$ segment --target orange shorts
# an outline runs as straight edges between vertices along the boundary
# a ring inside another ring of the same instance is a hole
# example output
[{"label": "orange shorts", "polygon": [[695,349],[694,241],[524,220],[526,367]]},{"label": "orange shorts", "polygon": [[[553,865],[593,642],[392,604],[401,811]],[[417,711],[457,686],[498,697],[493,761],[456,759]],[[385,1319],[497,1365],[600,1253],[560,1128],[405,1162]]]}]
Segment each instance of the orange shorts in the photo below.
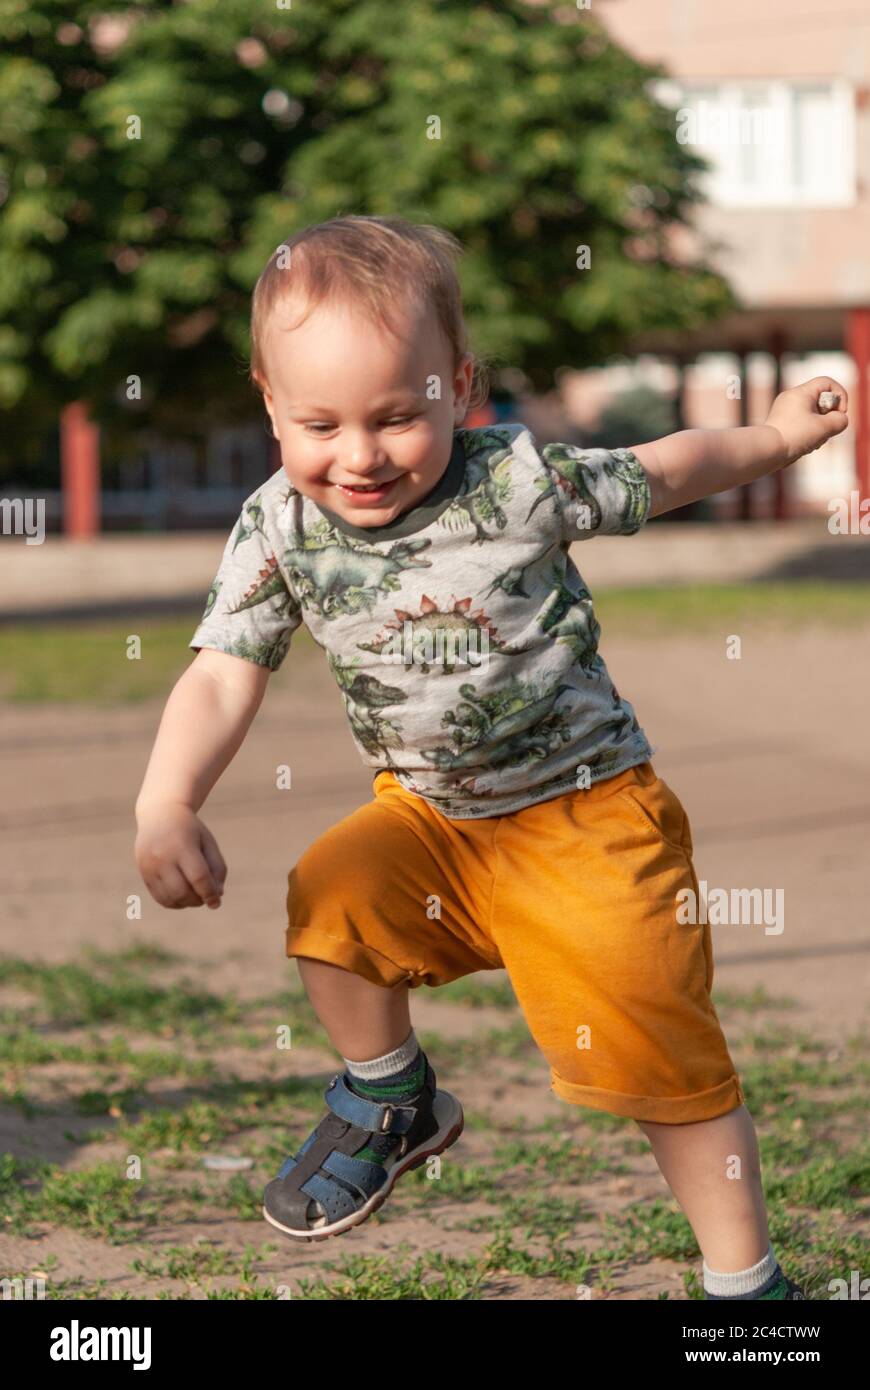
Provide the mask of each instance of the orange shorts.
[{"label": "orange shorts", "polygon": [[688,817],[675,793],[646,762],[597,783],[506,815],[452,821],[406,790],[388,769],[376,774],[373,799],[328,830],[305,851],[289,875],[286,954],[328,961],[385,987],[439,985],[480,970],[505,968],[531,1033],[550,1065],[553,1091],[564,1100],[642,1121],[680,1123],[708,1120],[738,1107],[745,1099],[710,996],[714,968],[709,924],[678,924],[675,894],[687,887],[699,894]]}]

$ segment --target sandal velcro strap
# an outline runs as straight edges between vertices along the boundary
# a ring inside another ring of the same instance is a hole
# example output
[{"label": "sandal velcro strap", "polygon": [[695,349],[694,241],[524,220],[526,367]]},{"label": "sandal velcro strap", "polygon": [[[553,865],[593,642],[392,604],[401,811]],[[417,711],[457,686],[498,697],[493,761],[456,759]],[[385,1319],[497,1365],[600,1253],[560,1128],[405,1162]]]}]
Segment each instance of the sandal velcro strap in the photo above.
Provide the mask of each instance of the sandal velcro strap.
[{"label": "sandal velcro strap", "polygon": [[327,1105],[340,1117],[364,1130],[378,1134],[404,1134],[410,1129],[418,1113],[416,1106],[374,1102],[358,1095],[349,1088],[343,1074],[339,1074],[329,1084],[324,1094]]},{"label": "sandal velcro strap", "polygon": [[[306,1209],[310,1198],[320,1202],[330,1221],[336,1221],[355,1212],[362,1201],[371,1198],[387,1180],[388,1175],[383,1165],[347,1152],[348,1148],[358,1148],[367,1135],[338,1116],[327,1114],[301,1147],[297,1155],[288,1157],[282,1165],[274,1183],[273,1204],[279,1204],[282,1217],[298,1229],[307,1230]],[[351,1194],[344,1183],[354,1189]]]},{"label": "sandal velcro strap", "polygon": [[317,1171],[300,1183],[298,1177],[293,1180],[292,1185],[308,1197],[320,1202],[331,1221],[338,1220],[356,1210],[361,1200],[368,1200],[387,1181],[388,1175],[382,1165],[334,1150],[320,1161],[320,1168],[354,1188],[359,1195],[354,1197],[339,1183]]},{"label": "sandal velcro strap", "polygon": [[336,1148],[321,1164],[321,1169],[345,1181],[358,1189],[366,1199],[379,1189],[388,1178],[383,1164],[346,1154]]}]

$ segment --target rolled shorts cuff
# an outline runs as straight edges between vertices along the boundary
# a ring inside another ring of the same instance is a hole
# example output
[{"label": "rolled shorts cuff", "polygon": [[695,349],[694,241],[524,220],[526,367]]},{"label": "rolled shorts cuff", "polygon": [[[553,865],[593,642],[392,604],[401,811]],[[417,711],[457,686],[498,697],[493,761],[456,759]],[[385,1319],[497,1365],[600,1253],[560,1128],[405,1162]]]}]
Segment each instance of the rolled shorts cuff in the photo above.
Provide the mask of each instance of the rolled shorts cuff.
[{"label": "rolled shorts cuff", "polygon": [[423,983],[422,972],[411,970],[396,963],[365,943],[346,937],[337,937],[311,927],[286,927],[285,932],[287,957],[305,956],[312,957],[351,971],[375,984],[390,988],[404,982],[412,986]]},{"label": "rolled shorts cuff", "polygon": [[738,1077],[735,1073],[726,1081],[711,1089],[690,1095],[674,1097],[660,1097],[638,1096],[569,1082],[551,1070],[551,1088],[558,1097],[572,1104],[582,1105],[645,1122],[678,1124],[695,1122],[718,1118],[743,1104],[745,1097]]}]

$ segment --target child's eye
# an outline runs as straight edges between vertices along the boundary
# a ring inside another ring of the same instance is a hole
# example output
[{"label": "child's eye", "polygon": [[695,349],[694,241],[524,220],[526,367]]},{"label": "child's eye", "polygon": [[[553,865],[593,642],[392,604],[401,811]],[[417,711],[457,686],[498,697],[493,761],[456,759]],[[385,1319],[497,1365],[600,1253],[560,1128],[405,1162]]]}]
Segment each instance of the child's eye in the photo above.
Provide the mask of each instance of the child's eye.
[{"label": "child's eye", "polygon": [[[330,431],[336,428],[334,425],[324,422],[307,422],[304,427],[307,430],[319,434]],[[397,417],[383,421],[383,425],[387,427],[406,424],[414,420],[417,416],[412,415],[404,417]]]}]

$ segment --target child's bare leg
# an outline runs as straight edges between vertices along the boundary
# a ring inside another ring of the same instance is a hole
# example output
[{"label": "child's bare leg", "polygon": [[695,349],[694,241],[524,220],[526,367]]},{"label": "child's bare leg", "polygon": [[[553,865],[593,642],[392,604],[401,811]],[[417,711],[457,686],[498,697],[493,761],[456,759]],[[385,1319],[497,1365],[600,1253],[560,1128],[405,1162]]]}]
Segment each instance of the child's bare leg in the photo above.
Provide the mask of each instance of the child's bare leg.
[{"label": "child's bare leg", "polygon": [[[757,1140],[753,1122],[744,1104],[726,1114],[708,1121],[679,1124],[637,1122],[648,1137],[661,1172],[692,1227],[707,1265],[716,1272],[727,1273],[749,1269],[767,1254],[769,1238]],[[736,1171],[740,1176],[727,1176]]]},{"label": "child's bare leg", "polygon": [[314,958],[297,957],[298,967],[307,995],[338,1053],[354,1061],[364,1061],[383,1056],[401,1046],[411,1031],[407,985],[404,981],[391,988],[377,985],[348,970]]}]

